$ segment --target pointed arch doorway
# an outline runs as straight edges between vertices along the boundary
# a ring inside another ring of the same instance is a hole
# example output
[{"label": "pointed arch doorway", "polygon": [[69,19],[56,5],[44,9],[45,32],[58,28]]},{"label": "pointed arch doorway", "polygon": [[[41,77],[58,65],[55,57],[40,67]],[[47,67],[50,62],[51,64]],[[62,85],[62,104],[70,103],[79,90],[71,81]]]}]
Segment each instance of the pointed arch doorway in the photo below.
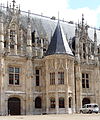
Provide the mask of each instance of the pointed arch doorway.
[{"label": "pointed arch doorway", "polygon": [[13,97],[11,98],[9,98],[8,101],[8,114],[13,115],[20,115],[21,113],[20,109],[21,103],[19,98]]}]

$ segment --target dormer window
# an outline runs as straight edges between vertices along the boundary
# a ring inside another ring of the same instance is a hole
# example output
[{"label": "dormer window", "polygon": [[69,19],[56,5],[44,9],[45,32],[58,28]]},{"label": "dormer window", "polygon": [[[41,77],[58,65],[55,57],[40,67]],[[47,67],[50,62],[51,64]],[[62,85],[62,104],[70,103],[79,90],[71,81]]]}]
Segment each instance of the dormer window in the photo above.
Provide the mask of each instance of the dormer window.
[{"label": "dormer window", "polygon": [[86,45],[87,44],[83,43],[83,58],[86,59]]},{"label": "dormer window", "polygon": [[15,39],[14,41],[15,37],[15,30],[10,30],[10,37],[11,43],[10,44],[10,48],[14,49]]},{"label": "dormer window", "polygon": [[10,40],[13,41],[15,37],[15,30],[10,30]]},{"label": "dormer window", "polygon": [[83,45],[83,51],[86,52],[86,46],[84,42]]}]

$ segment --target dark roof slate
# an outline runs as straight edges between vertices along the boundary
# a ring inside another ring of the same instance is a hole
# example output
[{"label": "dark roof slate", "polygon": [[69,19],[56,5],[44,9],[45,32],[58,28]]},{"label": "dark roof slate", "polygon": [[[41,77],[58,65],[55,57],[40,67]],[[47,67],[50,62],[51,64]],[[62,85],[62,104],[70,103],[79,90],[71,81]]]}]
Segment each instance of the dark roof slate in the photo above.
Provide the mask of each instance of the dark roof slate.
[{"label": "dark roof slate", "polygon": [[47,57],[47,55],[60,54],[68,54],[73,55],[71,50],[69,46],[63,31],[62,27],[60,25],[59,20],[58,23],[53,35],[53,38],[52,36],[51,41],[48,47],[46,54]]}]

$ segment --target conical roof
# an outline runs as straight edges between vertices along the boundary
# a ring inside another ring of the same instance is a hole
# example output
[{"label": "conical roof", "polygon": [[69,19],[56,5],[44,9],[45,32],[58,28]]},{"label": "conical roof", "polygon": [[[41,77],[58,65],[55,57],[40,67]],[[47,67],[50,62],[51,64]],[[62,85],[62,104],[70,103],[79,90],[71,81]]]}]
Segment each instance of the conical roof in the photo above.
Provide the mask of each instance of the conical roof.
[{"label": "conical roof", "polygon": [[52,38],[48,47],[46,54],[46,56],[54,54],[66,54],[73,55],[73,54],[69,46],[63,31],[62,27],[60,25],[59,20],[58,23]]}]

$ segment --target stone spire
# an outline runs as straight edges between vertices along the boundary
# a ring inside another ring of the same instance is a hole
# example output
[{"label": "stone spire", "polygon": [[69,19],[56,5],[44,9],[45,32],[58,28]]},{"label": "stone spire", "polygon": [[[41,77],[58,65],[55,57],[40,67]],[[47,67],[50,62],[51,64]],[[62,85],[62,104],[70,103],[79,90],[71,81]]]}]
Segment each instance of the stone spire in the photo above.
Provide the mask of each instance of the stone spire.
[{"label": "stone spire", "polygon": [[82,14],[82,28],[84,25],[84,14]]},{"label": "stone spire", "polygon": [[76,24],[75,35],[75,56],[77,61],[79,62],[80,58],[79,51],[79,32]]},{"label": "stone spire", "polygon": [[15,2],[16,4],[15,0],[12,1],[13,5],[13,12],[15,8]]},{"label": "stone spire", "polygon": [[97,55],[97,38],[96,29],[94,29],[94,54]]},{"label": "stone spire", "polygon": [[94,56],[96,64],[99,65],[99,62],[97,54],[97,38],[96,27],[94,30]]},{"label": "stone spire", "polygon": [[31,27],[30,14],[30,10],[28,13],[28,19],[27,32],[27,53],[30,57],[32,54],[32,40],[31,31]]},{"label": "stone spire", "polygon": [[73,55],[73,54],[69,46],[63,31],[62,27],[60,25],[59,20],[58,23],[52,38],[50,43],[48,47],[48,49],[46,53],[46,57],[47,55],[60,54],[66,54]]},{"label": "stone spire", "polygon": [[97,43],[97,37],[96,28],[94,28],[94,43],[96,41]]}]

